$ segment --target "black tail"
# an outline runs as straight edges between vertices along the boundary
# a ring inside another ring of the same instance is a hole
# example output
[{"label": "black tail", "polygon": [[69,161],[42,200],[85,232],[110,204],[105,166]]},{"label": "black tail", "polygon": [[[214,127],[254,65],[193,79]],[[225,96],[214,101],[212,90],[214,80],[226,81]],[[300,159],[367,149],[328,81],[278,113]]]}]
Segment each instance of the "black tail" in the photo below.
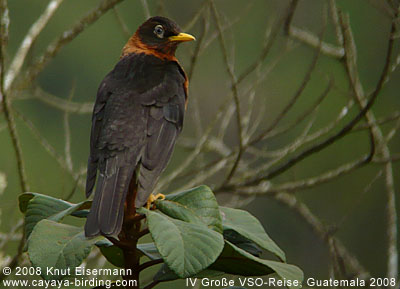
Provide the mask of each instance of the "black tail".
[{"label": "black tail", "polygon": [[92,157],[89,157],[88,161],[88,165],[86,183],[86,188],[85,190],[87,199],[91,194],[93,189],[96,181],[97,169],[98,165],[98,161],[97,159],[95,160],[94,161]]},{"label": "black tail", "polygon": [[[130,166],[125,167],[118,167],[114,170],[108,170],[114,172],[111,174],[107,174],[107,169],[105,174],[100,174],[98,180],[93,203],[85,225],[85,237],[93,237],[101,234],[107,236],[117,236],[121,230],[123,221],[124,211],[124,204],[129,184],[132,177],[133,171]],[[112,164],[107,164],[107,166]]]}]

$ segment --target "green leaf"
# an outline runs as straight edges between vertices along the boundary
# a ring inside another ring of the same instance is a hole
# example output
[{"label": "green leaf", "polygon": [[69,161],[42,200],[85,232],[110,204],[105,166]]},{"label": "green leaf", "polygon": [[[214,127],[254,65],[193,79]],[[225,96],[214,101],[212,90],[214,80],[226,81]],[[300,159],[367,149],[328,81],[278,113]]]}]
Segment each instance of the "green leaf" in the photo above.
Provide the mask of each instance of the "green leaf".
[{"label": "green leaf", "polygon": [[235,231],[231,230],[224,230],[223,235],[224,235],[224,239],[232,243],[238,247],[253,255],[257,257],[261,257],[262,251],[255,243],[251,241],[239,234]]},{"label": "green leaf", "polygon": [[41,268],[41,275],[45,280],[56,279],[61,279],[68,276],[62,275],[52,275],[51,272],[47,272],[47,268],[53,267],[63,270],[70,270],[73,274],[73,269],[81,264],[81,263],[89,254],[93,244],[97,242],[101,237],[90,239],[85,238],[83,230],[84,229],[55,222],[47,219],[38,222],[32,232],[28,244],[28,254],[33,266]]},{"label": "green leaf", "polygon": [[20,196],[19,199],[20,208],[22,212],[25,212],[25,221],[26,223],[25,228],[26,238],[28,238],[33,229],[38,222],[44,219],[49,219],[55,221],[59,221],[65,217],[65,216],[70,215],[77,211],[85,209],[89,207],[90,203],[89,201],[85,201],[77,204],[73,204],[68,202],[45,195],[34,193],[25,193]]},{"label": "green leaf", "polygon": [[[124,268],[124,260],[123,251],[107,239],[102,239],[95,244],[100,250],[104,257],[112,264],[117,267]],[[160,259],[162,258],[157,249],[154,243],[145,243],[136,245],[138,250],[139,250],[141,255],[145,255],[152,260]]]},{"label": "green leaf", "polygon": [[[101,252],[108,261],[115,266],[119,267],[124,268],[124,262],[123,251],[107,239],[99,240],[95,245],[99,248]],[[161,257],[154,243],[145,243],[143,244],[138,244],[137,247],[141,254],[146,256],[152,260],[161,259]]]},{"label": "green leaf", "polygon": [[162,212],[167,215],[175,219],[177,219],[181,220],[185,222],[201,224],[204,224],[202,220],[197,216],[196,215],[194,211],[190,208],[177,202],[166,200],[158,200],[156,203],[156,207]]},{"label": "green leaf", "polygon": [[[167,195],[166,200],[172,201],[181,204],[190,209],[208,226],[214,230],[218,232],[222,233],[222,224],[221,217],[218,204],[214,194],[209,187],[203,185],[198,187],[185,191],[173,194]],[[158,206],[158,203],[163,201],[156,201],[156,206]]]},{"label": "green leaf", "polygon": [[[281,262],[261,259],[256,257],[234,245],[228,241],[225,241],[225,245],[223,251],[215,263],[208,268],[211,269],[216,270],[231,274],[246,276],[258,276],[267,275],[275,272],[280,278],[292,281],[291,289],[300,288],[303,280],[303,272],[296,266]],[[298,284],[293,284],[294,280]]]},{"label": "green leaf", "polygon": [[33,193],[27,192],[29,193],[24,193],[22,194],[18,197],[19,201],[19,208],[22,213],[25,213],[27,208],[28,202],[35,196],[41,194]]},{"label": "green leaf", "polygon": [[242,210],[229,208],[220,206],[223,223],[223,227],[225,231],[229,229],[235,231],[246,238],[254,242],[262,248],[271,252],[278,256],[281,260],[285,261],[286,259],[285,254],[272,239],[268,236],[260,222],[253,216],[249,212]]},{"label": "green leaf", "polygon": [[168,266],[181,278],[193,275],[203,270],[215,261],[223,249],[224,243],[223,238],[221,234],[210,229],[206,225],[184,222],[180,220],[174,219],[160,212],[147,210],[141,207],[137,212],[146,214],[147,221],[151,235],[160,254]]},{"label": "green leaf", "polygon": [[95,243],[95,244],[100,250],[103,256],[112,264],[117,267],[124,268],[124,260],[123,251],[118,247],[113,244],[113,243],[106,239],[103,239]]},{"label": "green leaf", "polygon": [[[160,269],[155,275],[153,278],[153,280],[162,282],[166,281],[170,281],[180,279],[180,277],[176,274],[165,264],[163,264]],[[224,272],[206,269],[190,277],[195,278],[200,278],[198,279],[205,278],[212,278],[220,276],[224,274]]]},{"label": "green leaf", "polygon": [[137,247],[138,250],[150,259],[153,260],[160,259],[162,258],[156,247],[154,243],[145,243],[141,244],[138,244]]}]

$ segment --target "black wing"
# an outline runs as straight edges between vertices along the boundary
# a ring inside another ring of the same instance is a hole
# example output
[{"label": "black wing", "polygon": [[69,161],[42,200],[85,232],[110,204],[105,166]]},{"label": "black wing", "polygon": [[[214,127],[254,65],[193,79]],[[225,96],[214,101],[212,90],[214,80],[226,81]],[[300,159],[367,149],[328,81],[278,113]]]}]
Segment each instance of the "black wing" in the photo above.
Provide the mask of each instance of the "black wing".
[{"label": "black wing", "polygon": [[121,229],[124,211],[124,204],[128,188],[133,176],[136,171],[137,192],[135,206],[140,208],[146,202],[154,187],[160,175],[165,168],[171,156],[176,139],[182,128],[185,105],[185,92],[183,85],[185,78],[181,73],[178,64],[174,62],[164,62],[152,56],[132,55],[122,59],[108,76],[103,81],[99,89],[93,114],[92,123],[90,153],[88,164],[86,191],[88,197],[91,193],[96,181],[97,169],[99,173],[93,204],[85,226],[86,236],[105,235],[117,235]]}]

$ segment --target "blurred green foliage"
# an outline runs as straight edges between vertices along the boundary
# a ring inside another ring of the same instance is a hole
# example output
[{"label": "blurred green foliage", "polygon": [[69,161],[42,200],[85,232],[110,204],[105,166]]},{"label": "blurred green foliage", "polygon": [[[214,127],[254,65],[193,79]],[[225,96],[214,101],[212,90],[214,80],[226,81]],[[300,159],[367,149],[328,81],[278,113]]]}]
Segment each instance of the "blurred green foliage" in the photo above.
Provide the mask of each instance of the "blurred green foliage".
[{"label": "blurred green foliage", "polygon": [[[361,193],[380,169],[381,165],[372,164],[339,178],[332,182],[299,192],[297,196],[309,206],[312,212],[328,225],[339,226],[336,235],[373,275],[383,277],[386,271],[386,225],[385,221],[386,195],[383,178],[379,178],[366,193]],[[44,91],[67,100],[72,92],[74,102],[94,101],[99,83],[118,60],[122,46],[127,40],[113,12],[109,12],[89,27],[61,51],[39,76],[37,83]],[[285,250],[288,261],[301,267],[307,277],[328,277],[329,253],[326,246],[313,233],[309,226],[290,210],[265,197],[258,197],[246,207],[260,220],[273,238]],[[269,0],[217,0],[216,4],[223,20],[235,23],[225,32],[230,54],[234,58],[235,71],[239,74],[258,57],[264,41],[265,31],[284,10],[289,1]],[[337,6],[349,15],[358,51],[358,69],[366,94],[373,90],[383,67],[391,20],[369,0],[338,0]],[[314,49],[295,41],[295,47],[285,54],[271,74],[256,89],[258,106],[266,106],[263,122],[267,127],[298,88],[311,62]],[[191,80],[190,99],[196,98],[203,128],[209,123],[225,96],[231,93],[229,80],[218,43],[214,41],[199,57]],[[21,120],[16,118],[31,191],[62,198],[67,196],[75,186],[74,180],[43,148]],[[340,61],[321,55],[310,82],[293,111],[282,122],[289,123],[317,99],[326,86],[328,77],[334,77],[336,88],[321,105],[312,131],[322,127],[335,117],[348,100],[349,85],[344,67]],[[368,134],[364,131],[352,133],[332,146],[302,162],[275,180],[280,181],[299,179],[315,175],[349,161],[368,151]],[[15,158],[7,129],[0,130],[0,172],[6,173],[8,186],[0,197],[1,221],[0,232],[7,233],[22,216],[17,207],[19,189]],[[64,154],[65,137],[62,112],[35,99],[14,100],[13,106],[30,120],[60,155]],[[40,55],[47,45],[99,2],[94,0],[64,2],[36,42],[28,60]],[[30,26],[45,8],[48,1],[11,0],[9,4],[11,22],[7,64],[13,56]],[[90,125],[90,114],[71,114],[70,119],[72,145],[71,149],[74,168],[78,170],[85,167],[88,154]],[[161,13],[173,19],[183,27],[188,23],[204,1],[186,1],[182,0],[164,1],[148,0],[150,10],[153,15]],[[318,34],[322,25],[322,12],[328,1],[301,0],[292,23]],[[391,75],[392,81],[385,86],[373,108],[377,117],[387,116],[400,109],[400,70]],[[132,33],[145,19],[140,1],[124,1],[116,7]],[[182,137],[194,137],[198,124],[193,116],[194,110],[190,100]],[[305,127],[301,124],[296,130],[277,138],[269,139],[267,145],[269,149],[278,149],[296,136]],[[271,53],[262,65],[270,65],[280,54],[287,39],[281,32]],[[184,67],[189,67],[193,45],[180,46],[177,55]],[[187,155],[187,150],[178,146],[166,172],[171,172]],[[334,26],[329,22],[324,38],[327,42],[335,43]],[[236,146],[236,129],[230,124],[226,142]],[[399,153],[400,139],[398,133],[389,144],[390,150]],[[78,188],[71,201],[79,202],[85,199],[83,191]],[[15,242],[4,248],[4,255],[13,255],[17,246]],[[394,162],[395,186],[399,186],[400,166]],[[200,23],[186,32],[196,35],[201,31]],[[384,134],[392,128],[394,121],[382,126]],[[216,31],[215,25],[210,21],[210,34]],[[183,282],[177,281],[177,288],[185,288]],[[178,184],[170,184],[168,191],[175,189]],[[218,175],[212,182],[220,180]],[[0,124],[5,123],[2,115]],[[349,114],[354,115],[354,108]]]}]

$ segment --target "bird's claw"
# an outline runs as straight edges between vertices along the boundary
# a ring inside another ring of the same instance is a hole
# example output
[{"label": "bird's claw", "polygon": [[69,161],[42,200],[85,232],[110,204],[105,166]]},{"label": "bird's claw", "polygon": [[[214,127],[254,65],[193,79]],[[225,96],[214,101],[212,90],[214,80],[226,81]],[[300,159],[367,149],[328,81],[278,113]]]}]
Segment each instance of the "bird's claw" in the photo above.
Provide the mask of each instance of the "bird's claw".
[{"label": "bird's claw", "polygon": [[164,195],[160,193],[155,195],[151,194],[150,195],[147,201],[146,208],[146,209],[150,209],[152,204],[158,199],[164,200],[165,199],[165,195]]}]

